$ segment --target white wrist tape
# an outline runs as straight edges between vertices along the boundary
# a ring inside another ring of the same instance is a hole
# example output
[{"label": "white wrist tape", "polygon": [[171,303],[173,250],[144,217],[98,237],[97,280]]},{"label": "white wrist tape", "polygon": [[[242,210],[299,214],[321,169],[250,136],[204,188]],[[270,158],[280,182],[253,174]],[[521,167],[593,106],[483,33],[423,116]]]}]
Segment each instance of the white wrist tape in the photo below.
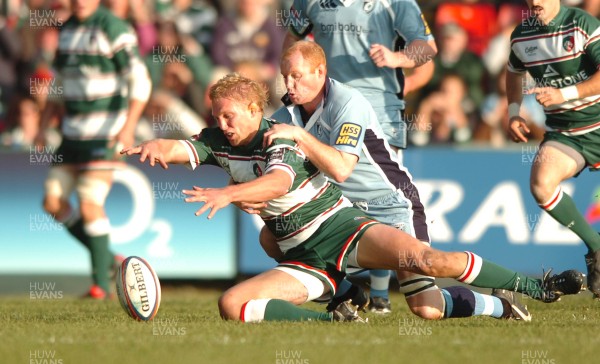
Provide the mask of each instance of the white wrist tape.
[{"label": "white wrist tape", "polygon": [[520,104],[518,103],[512,103],[508,105],[508,113],[509,119],[516,116],[520,116]]},{"label": "white wrist tape", "polygon": [[579,95],[577,87],[575,85],[566,87],[559,89],[565,101],[567,101],[579,99]]}]

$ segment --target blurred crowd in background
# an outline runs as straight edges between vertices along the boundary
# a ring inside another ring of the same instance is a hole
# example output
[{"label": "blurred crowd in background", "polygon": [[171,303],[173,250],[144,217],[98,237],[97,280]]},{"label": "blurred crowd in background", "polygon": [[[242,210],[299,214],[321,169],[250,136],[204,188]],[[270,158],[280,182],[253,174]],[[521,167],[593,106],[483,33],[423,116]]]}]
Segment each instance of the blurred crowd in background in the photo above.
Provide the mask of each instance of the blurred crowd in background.
[{"label": "blurred crowd in background", "polygon": [[[156,137],[187,138],[185,131],[211,126],[210,107],[207,91],[211,84],[228,73],[234,71],[267,84],[271,92],[271,110],[266,111],[267,116],[281,105],[280,98],[286,92],[277,68],[292,0],[103,0],[103,4],[117,16],[128,20],[137,33],[140,53],[145,60],[152,80],[152,95],[138,127],[137,138],[142,141]],[[504,147],[511,143],[506,139],[507,109],[504,82],[512,30],[529,15],[525,0],[505,1],[431,1],[419,0],[419,4],[432,30],[438,47],[433,78],[425,87],[406,96],[410,143],[414,146],[463,144]],[[53,82],[54,76],[52,67],[60,27],[69,17],[69,0],[3,0],[0,18],[0,143],[4,148],[29,149],[38,133],[41,114],[48,99],[61,96],[60,85]],[[532,125],[532,141],[540,141],[543,134],[545,117],[541,108],[532,97],[526,97],[521,110]],[[564,5],[581,7],[595,16],[600,16],[600,0],[563,0]],[[57,146],[60,142],[60,135],[51,128],[46,132],[49,143]],[[54,115],[52,128],[59,128],[60,115]]]}]

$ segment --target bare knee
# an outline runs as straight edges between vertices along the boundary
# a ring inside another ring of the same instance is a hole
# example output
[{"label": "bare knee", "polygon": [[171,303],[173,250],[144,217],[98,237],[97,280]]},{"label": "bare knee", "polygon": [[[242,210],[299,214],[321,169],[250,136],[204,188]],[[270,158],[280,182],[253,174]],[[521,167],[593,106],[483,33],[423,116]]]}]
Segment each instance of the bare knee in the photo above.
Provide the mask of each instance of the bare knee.
[{"label": "bare knee", "polygon": [[540,204],[545,202],[551,198],[557,186],[550,181],[540,176],[532,176],[530,184],[530,190],[532,195],[536,200]]},{"label": "bare knee", "polygon": [[227,291],[219,298],[218,302],[219,312],[222,319],[229,320],[240,320],[241,309],[244,303],[239,300],[234,293]]},{"label": "bare knee", "polygon": [[70,206],[68,202],[54,196],[46,196],[43,201],[43,208],[46,212],[54,217],[58,217],[59,218],[64,215],[70,210]]},{"label": "bare knee", "polygon": [[418,317],[428,320],[437,320],[442,319],[444,315],[443,311],[444,307],[444,301],[440,289],[429,289],[406,298],[407,303],[411,311]]},{"label": "bare knee", "polygon": [[438,320],[443,318],[443,312],[441,312],[438,308],[434,307],[426,306],[420,306],[412,307],[414,306],[409,306],[410,310],[417,316],[423,319],[430,320]]}]

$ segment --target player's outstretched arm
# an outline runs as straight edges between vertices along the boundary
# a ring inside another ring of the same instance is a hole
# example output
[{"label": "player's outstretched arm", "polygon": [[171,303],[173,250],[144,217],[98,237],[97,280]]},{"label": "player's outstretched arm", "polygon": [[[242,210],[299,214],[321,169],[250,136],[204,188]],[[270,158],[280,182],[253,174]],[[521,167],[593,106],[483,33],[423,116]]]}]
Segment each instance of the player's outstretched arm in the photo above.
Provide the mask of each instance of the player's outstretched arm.
[{"label": "player's outstretched arm", "polygon": [[234,202],[249,201],[268,201],[282,196],[286,194],[293,181],[289,174],[279,169],[275,169],[270,171],[266,174],[251,181],[228,186],[221,188],[203,188],[194,186],[192,190],[183,190],[182,192],[188,196],[184,202],[204,202],[204,205],[196,211],[195,215],[198,216],[209,210],[208,219],[211,219],[217,211]]},{"label": "player's outstretched arm", "polygon": [[186,149],[178,140],[162,139],[154,139],[156,140],[147,141],[137,146],[124,148],[120,153],[130,156],[136,154],[140,155],[139,161],[143,163],[147,160],[152,167],[158,162],[163,169],[168,169],[168,163],[182,164],[189,162],[189,157]]}]

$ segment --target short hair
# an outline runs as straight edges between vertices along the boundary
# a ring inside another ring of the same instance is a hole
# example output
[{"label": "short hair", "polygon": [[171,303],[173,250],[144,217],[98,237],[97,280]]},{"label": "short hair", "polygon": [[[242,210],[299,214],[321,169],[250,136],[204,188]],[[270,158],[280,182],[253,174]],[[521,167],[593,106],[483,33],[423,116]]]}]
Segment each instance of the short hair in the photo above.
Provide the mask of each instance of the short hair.
[{"label": "short hair", "polygon": [[293,44],[282,54],[281,61],[282,61],[290,57],[293,53],[297,52],[301,53],[303,58],[308,62],[313,70],[317,68],[322,63],[326,68],[327,64],[325,54],[322,48],[317,43],[310,41],[298,41]]},{"label": "short hair", "polygon": [[257,104],[261,112],[263,112],[268,104],[269,94],[266,87],[255,81],[235,73],[230,73],[219,80],[209,89],[209,97],[212,102],[221,99],[229,99],[240,102],[249,104],[253,102]]}]

